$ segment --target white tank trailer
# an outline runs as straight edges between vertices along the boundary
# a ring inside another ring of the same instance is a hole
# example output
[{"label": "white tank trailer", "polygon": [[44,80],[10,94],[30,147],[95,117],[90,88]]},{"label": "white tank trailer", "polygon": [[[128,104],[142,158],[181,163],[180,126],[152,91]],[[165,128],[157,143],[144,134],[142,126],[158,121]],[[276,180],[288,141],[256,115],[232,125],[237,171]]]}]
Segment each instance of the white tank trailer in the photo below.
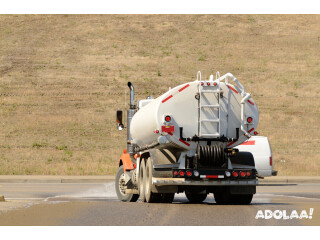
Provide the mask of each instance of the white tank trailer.
[{"label": "white tank trailer", "polygon": [[[130,90],[130,108],[127,112],[127,146],[120,158],[118,171],[116,177],[116,192],[120,201],[137,201],[139,197],[144,202],[173,202],[174,194],[184,192],[189,201],[196,203],[203,202],[209,193],[213,193],[217,204],[250,204],[260,177],[276,175],[272,168],[272,154],[267,137],[255,137],[259,119],[259,113],[256,103],[238,80],[230,72],[220,77],[219,71],[214,78],[212,74],[208,80],[202,80],[200,71],[195,81],[183,84],[171,89],[156,99],[152,97],[138,101],[136,106],[134,100],[134,88],[132,83],[128,83]],[[122,111],[117,111],[117,126],[120,131],[125,127],[122,121]],[[257,169],[256,166],[263,166],[263,169]],[[241,145],[241,151],[236,147]],[[258,158],[259,164],[255,163]]]}]

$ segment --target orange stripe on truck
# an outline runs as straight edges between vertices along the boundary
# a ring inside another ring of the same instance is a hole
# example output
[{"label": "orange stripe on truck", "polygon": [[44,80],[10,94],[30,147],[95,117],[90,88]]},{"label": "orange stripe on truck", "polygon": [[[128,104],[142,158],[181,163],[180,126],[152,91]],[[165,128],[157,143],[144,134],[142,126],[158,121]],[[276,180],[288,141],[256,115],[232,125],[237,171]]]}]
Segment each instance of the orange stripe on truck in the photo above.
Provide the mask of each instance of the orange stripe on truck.
[{"label": "orange stripe on truck", "polygon": [[252,101],[248,100],[249,103],[254,106],[254,103]]},{"label": "orange stripe on truck", "polygon": [[164,103],[169,100],[169,99],[173,97],[173,95],[170,95],[170,96],[166,98],[163,100],[162,99],[162,103]]},{"label": "orange stripe on truck", "polygon": [[191,85],[188,84],[186,85],[177,91],[179,91],[180,92],[184,90],[185,89]]},{"label": "orange stripe on truck", "polygon": [[235,141],[231,142],[226,146],[228,147],[234,144],[235,143],[237,142]]},{"label": "orange stripe on truck", "polygon": [[252,132],[254,129],[255,128],[253,128],[249,130],[248,133]]},{"label": "orange stripe on truck", "polygon": [[228,84],[228,88],[232,90],[234,92],[238,94],[238,91],[230,86]]},{"label": "orange stripe on truck", "polygon": [[188,146],[190,146],[190,144],[181,139],[178,140]]}]

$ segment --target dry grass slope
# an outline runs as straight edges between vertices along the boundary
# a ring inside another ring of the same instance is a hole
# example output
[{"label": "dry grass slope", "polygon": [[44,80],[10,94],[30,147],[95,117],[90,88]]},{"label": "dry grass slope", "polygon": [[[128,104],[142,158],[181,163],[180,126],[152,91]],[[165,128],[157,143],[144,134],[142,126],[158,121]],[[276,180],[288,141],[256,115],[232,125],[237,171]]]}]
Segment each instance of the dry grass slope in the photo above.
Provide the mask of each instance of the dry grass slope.
[{"label": "dry grass slope", "polygon": [[320,135],[318,123],[320,116],[320,65],[319,61],[320,45],[320,15],[315,15],[169,15],[34,15],[1,15],[0,23],[0,174],[110,174],[115,172],[119,156],[125,146],[125,133],[116,131],[114,122],[115,110],[123,106],[127,80],[134,81],[138,99],[152,94],[158,96],[171,87],[194,79],[199,69],[206,76],[218,70],[222,73],[231,72],[243,82],[248,92],[252,94],[260,110],[259,133],[269,137],[273,150],[275,166],[280,175],[319,175],[320,158],[319,145]]}]

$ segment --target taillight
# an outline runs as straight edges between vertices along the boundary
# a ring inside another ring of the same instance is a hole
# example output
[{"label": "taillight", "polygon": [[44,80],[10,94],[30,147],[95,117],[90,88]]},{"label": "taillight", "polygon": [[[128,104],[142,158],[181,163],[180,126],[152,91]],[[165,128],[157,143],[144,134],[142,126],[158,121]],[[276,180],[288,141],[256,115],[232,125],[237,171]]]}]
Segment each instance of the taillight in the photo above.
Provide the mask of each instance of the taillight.
[{"label": "taillight", "polygon": [[233,174],[232,172],[233,177],[238,177],[238,173],[234,171]]},{"label": "taillight", "polygon": [[175,175],[173,176],[178,176],[179,172],[178,174],[178,171],[175,170],[173,174]]},{"label": "taillight", "polygon": [[247,171],[249,172],[246,172],[246,176],[249,177],[251,176],[251,172]]},{"label": "taillight", "polygon": [[170,122],[171,120],[171,118],[168,114],[166,117],[165,115],[165,120],[166,122]]},{"label": "taillight", "polygon": [[203,84],[205,83],[201,82],[201,86],[205,85]]},{"label": "taillight", "polygon": [[248,123],[252,123],[253,119],[252,117],[248,117],[247,120]]},{"label": "taillight", "polygon": [[242,171],[241,170],[240,175],[241,177],[245,177],[246,175],[246,173]]},{"label": "taillight", "polygon": [[270,166],[272,166],[272,156],[270,156]]},{"label": "taillight", "polygon": [[214,86],[218,85],[216,84],[218,83],[214,82]]},{"label": "taillight", "polygon": [[179,174],[182,178],[183,177],[185,173],[182,171],[180,171]]},{"label": "taillight", "polygon": [[192,172],[191,171],[187,171],[186,174],[189,178],[192,174]]},{"label": "taillight", "polygon": [[207,85],[210,86],[210,83],[208,81]]},{"label": "taillight", "polygon": [[254,131],[254,135],[257,135],[259,133],[256,131]]}]

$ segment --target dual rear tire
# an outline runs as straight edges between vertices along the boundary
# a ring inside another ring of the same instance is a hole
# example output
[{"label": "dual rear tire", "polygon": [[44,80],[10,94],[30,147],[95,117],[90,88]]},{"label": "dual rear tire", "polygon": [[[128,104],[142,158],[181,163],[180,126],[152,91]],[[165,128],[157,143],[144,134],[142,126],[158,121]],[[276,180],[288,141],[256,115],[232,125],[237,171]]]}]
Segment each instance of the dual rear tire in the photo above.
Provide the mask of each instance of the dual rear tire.
[{"label": "dual rear tire", "polygon": [[172,203],[172,202],[174,198],[174,193],[158,193],[152,192],[152,163],[150,157],[145,161],[143,158],[141,161],[139,175],[139,181],[138,179],[139,185],[139,192],[140,198],[142,202],[153,203]]},{"label": "dual rear tire", "polygon": [[187,198],[190,203],[201,203],[207,198],[207,194],[201,194],[189,193],[185,193],[185,194]]},{"label": "dual rear tire", "polygon": [[216,192],[218,193],[214,193],[214,197],[217,204],[220,205],[248,205],[251,203],[253,196],[253,194],[232,194],[228,192]]}]

